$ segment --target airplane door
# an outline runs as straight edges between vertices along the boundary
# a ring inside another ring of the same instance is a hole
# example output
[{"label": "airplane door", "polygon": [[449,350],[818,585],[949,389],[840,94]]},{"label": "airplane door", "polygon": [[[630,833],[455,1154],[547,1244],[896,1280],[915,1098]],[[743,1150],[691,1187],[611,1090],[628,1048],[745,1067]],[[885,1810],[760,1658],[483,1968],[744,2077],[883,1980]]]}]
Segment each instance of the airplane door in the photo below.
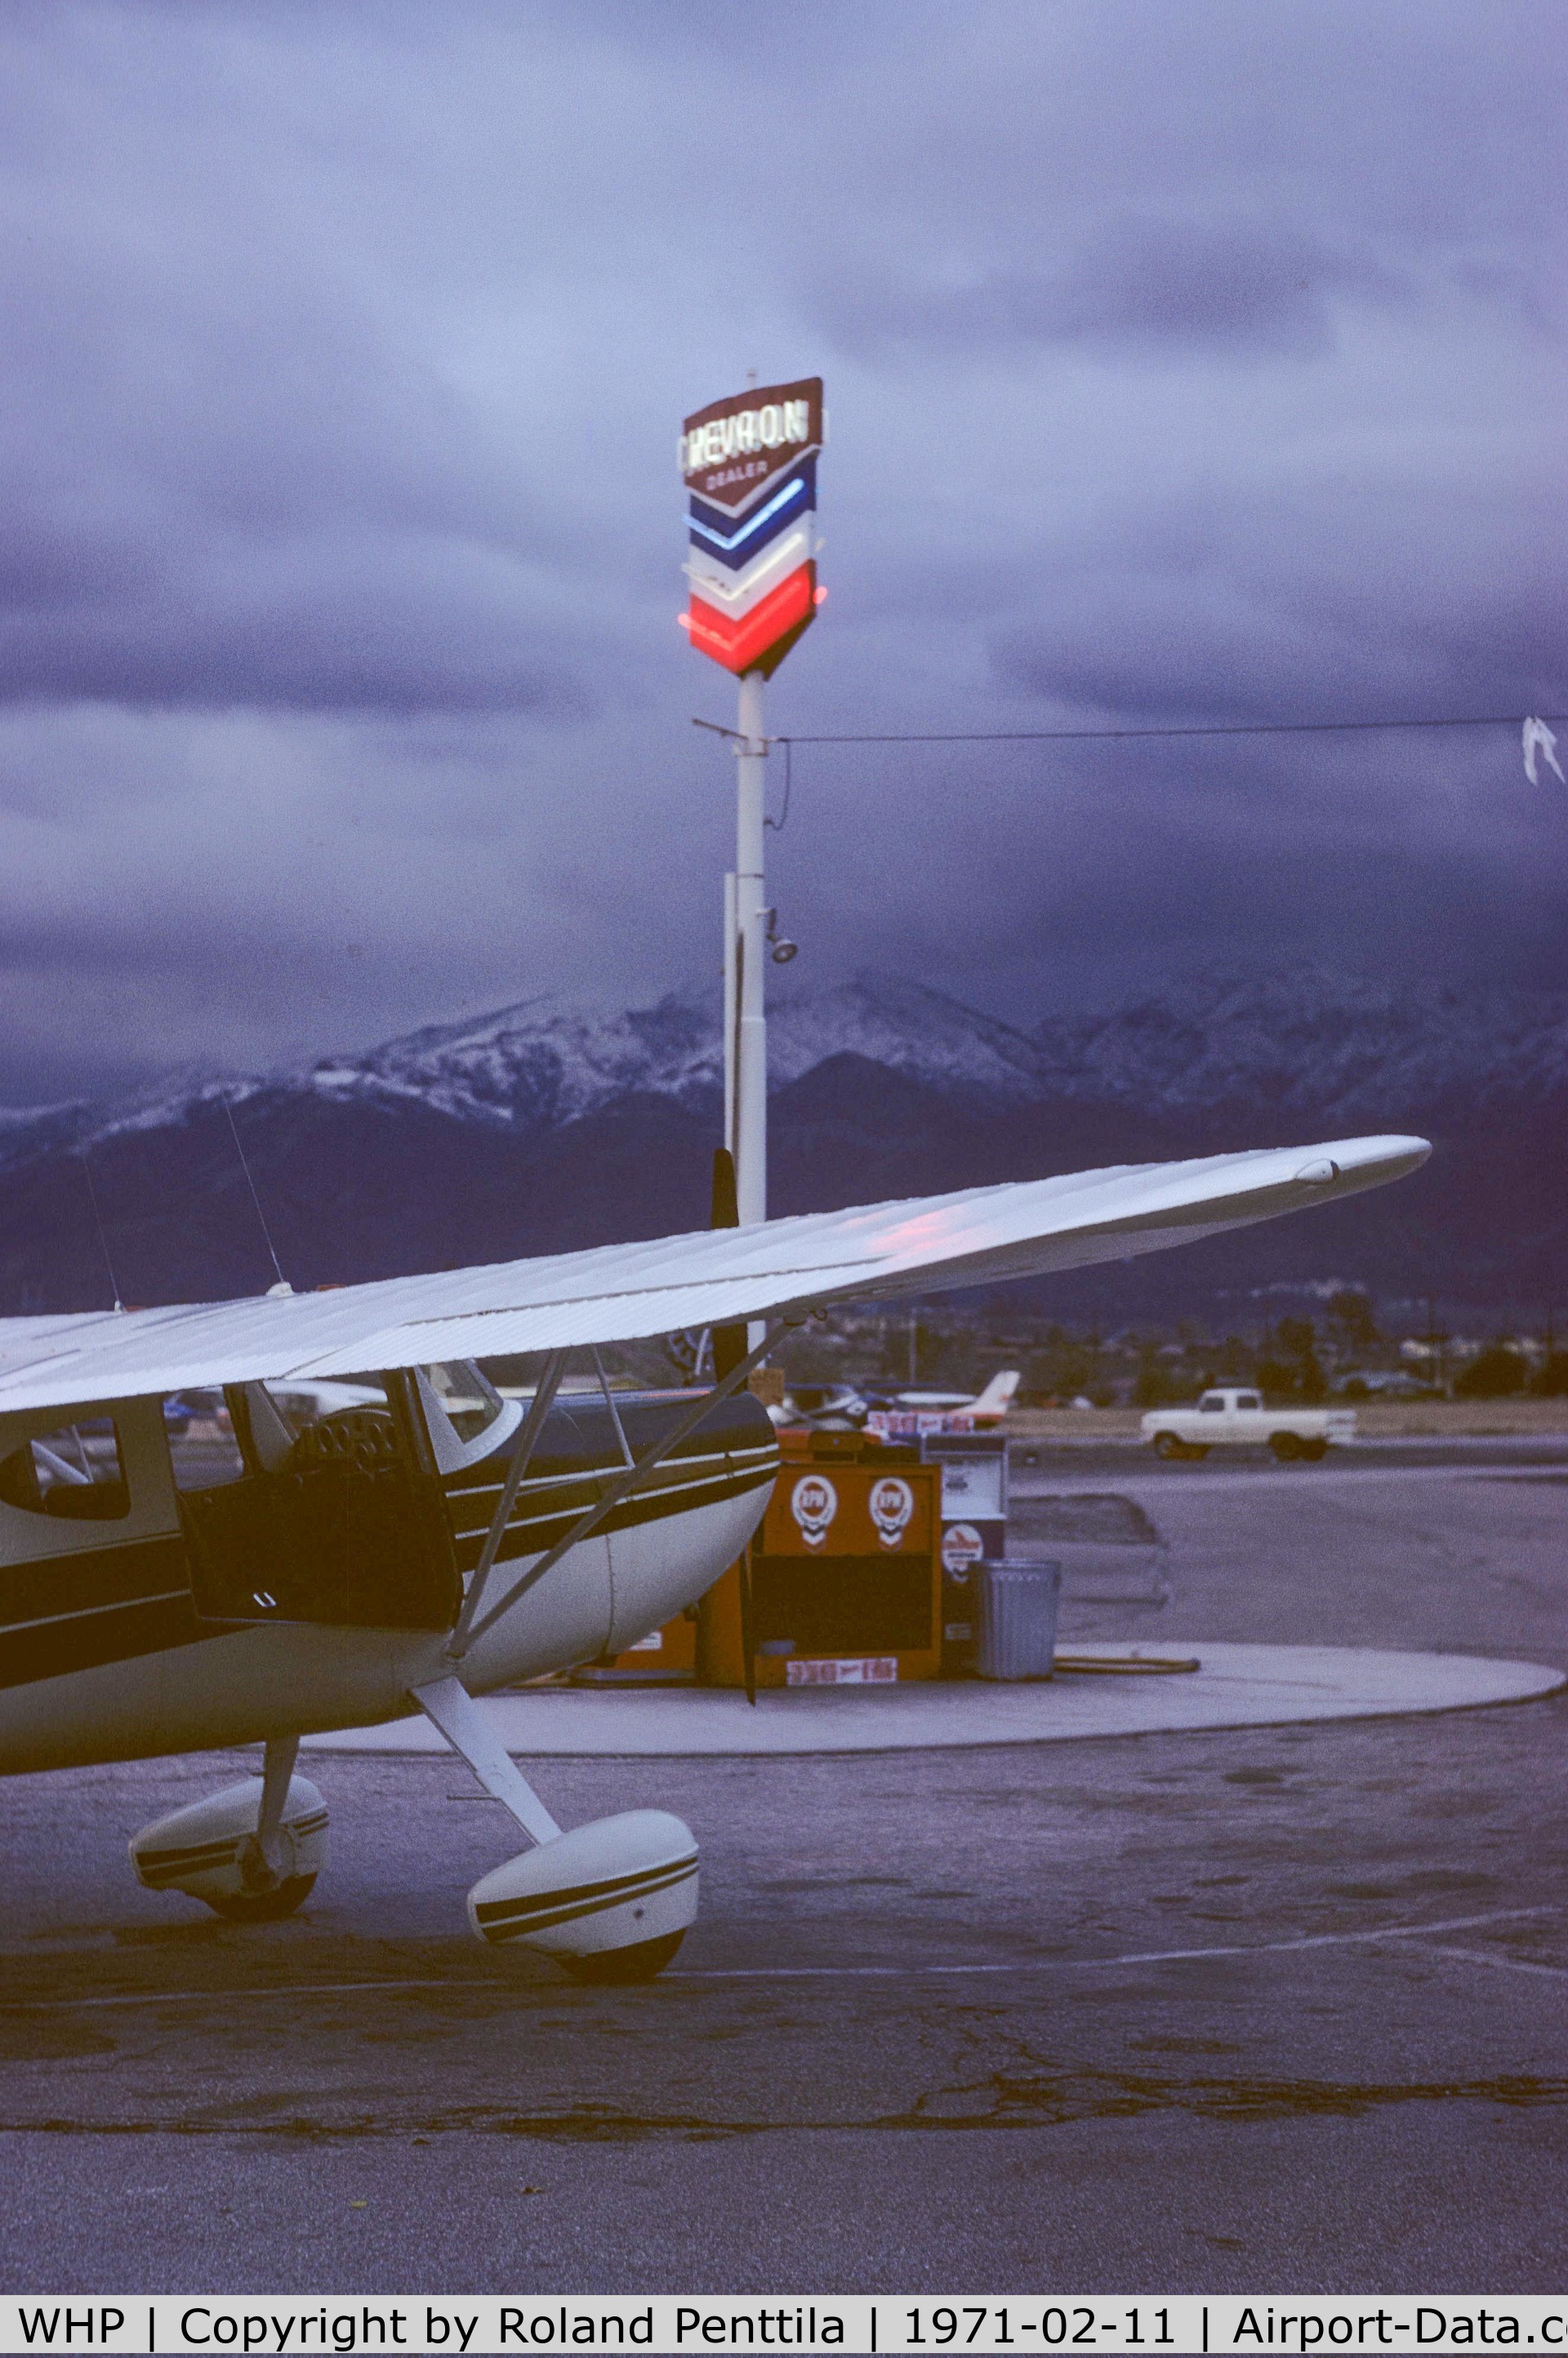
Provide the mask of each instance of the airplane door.
[{"label": "airplane door", "polygon": [[334,1626],[444,1630],[451,1627],[460,1605],[460,1587],[439,1477],[418,1471],[403,1455],[392,1414],[380,1407],[357,1407],[311,1422],[301,1433],[280,1466],[180,1495],[196,1610],[202,1618],[227,1623],[305,1622]]}]

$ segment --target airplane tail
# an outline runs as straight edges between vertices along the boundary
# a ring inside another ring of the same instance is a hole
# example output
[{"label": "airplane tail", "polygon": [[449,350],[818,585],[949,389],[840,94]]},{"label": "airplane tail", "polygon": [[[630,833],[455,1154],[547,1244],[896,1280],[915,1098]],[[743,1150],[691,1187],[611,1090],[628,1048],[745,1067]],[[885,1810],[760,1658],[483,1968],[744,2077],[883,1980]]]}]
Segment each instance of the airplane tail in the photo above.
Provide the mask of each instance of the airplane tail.
[{"label": "airplane tail", "polygon": [[1021,1379],[1021,1370],[1003,1370],[996,1374],[972,1402],[968,1413],[977,1418],[1000,1419],[1010,1407]]}]

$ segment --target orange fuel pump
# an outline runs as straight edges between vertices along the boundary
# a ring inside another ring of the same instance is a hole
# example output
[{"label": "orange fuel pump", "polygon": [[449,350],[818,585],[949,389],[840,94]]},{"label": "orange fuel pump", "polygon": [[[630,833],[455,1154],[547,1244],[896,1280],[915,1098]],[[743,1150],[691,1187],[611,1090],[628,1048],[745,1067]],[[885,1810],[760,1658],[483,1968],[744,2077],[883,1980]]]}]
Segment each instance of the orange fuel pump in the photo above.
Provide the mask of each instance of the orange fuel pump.
[{"label": "orange fuel pump", "polygon": [[[939,1470],[921,1464],[917,1451],[869,1442],[858,1433],[786,1433],[780,1435],[784,1463],[752,1552],[752,1626],[757,1685],[874,1684],[938,1677],[942,1660]],[[711,1684],[739,1687],[745,1683],[739,1574],[732,1566],[705,1599],[697,1674]]]}]

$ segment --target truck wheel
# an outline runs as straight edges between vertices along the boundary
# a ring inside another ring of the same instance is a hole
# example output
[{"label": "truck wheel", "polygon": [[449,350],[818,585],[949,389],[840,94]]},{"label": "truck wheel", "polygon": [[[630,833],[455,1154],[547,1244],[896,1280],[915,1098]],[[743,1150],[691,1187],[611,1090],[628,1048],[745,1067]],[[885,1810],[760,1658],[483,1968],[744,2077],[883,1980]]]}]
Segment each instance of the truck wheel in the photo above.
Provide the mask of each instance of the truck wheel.
[{"label": "truck wheel", "polygon": [[1278,1462],[1284,1463],[1297,1461],[1303,1454],[1302,1442],[1295,1433],[1289,1432],[1279,1432],[1271,1436],[1269,1444]]},{"label": "truck wheel", "polygon": [[1156,1435],[1153,1445],[1156,1453],[1162,1459],[1173,1459],[1184,1455],[1185,1452],[1184,1444],[1178,1436],[1166,1431]]},{"label": "truck wheel", "polygon": [[1326,1439],[1317,1438],[1301,1442],[1299,1455],[1303,1460],[1314,1464],[1322,1461],[1326,1455],[1328,1445]]}]

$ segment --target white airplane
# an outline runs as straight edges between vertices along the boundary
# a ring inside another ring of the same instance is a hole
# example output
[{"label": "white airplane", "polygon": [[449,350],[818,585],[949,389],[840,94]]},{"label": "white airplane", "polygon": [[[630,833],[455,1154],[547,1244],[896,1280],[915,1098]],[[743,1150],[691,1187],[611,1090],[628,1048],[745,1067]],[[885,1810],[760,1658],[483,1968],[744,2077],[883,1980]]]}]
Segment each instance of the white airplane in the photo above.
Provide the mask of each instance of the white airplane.
[{"label": "white airplane", "polygon": [[[0,1774],[263,1742],[265,1770],[141,1830],[129,1850],[145,1886],[184,1892],[240,1920],[283,1916],[300,1905],[327,1861],[328,1810],[295,1763],[301,1736],[425,1713],[535,1845],[475,1884],[467,1909],[480,1938],[538,1949],[583,1979],[644,1980],[665,1965],[697,1913],[697,1846],[676,1817],[639,1809],[562,1832],[495,1737],[473,1697],[629,1645],[696,1600],[742,1551],[761,1519],[779,1459],[771,1421],[742,1384],[789,1328],[838,1300],[888,1299],[1121,1260],[1356,1193],[1413,1171],[1430,1152],[1420,1139],[1390,1137],[1116,1169],[294,1296],[150,1310],[0,1319]],[[695,1400],[556,1399],[568,1353],[702,1325],[729,1332],[719,1380]],[[531,1402],[502,1401],[474,1363],[491,1356],[542,1352],[545,1367]],[[221,1389],[226,1411],[183,1450],[164,1402]],[[369,1399],[320,1389],[352,1376]],[[763,1326],[748,1351],[740,1323]]]},{"label": "white airplane", "polygon": [[993,1376],[979,1394],[907,1389],[887,1395],[890,1404],[908,1411],[966,1414],[978,1425],[994,1425],[1003,1421],[1021,1382],[1021,1370],[1004,1369]]}]

